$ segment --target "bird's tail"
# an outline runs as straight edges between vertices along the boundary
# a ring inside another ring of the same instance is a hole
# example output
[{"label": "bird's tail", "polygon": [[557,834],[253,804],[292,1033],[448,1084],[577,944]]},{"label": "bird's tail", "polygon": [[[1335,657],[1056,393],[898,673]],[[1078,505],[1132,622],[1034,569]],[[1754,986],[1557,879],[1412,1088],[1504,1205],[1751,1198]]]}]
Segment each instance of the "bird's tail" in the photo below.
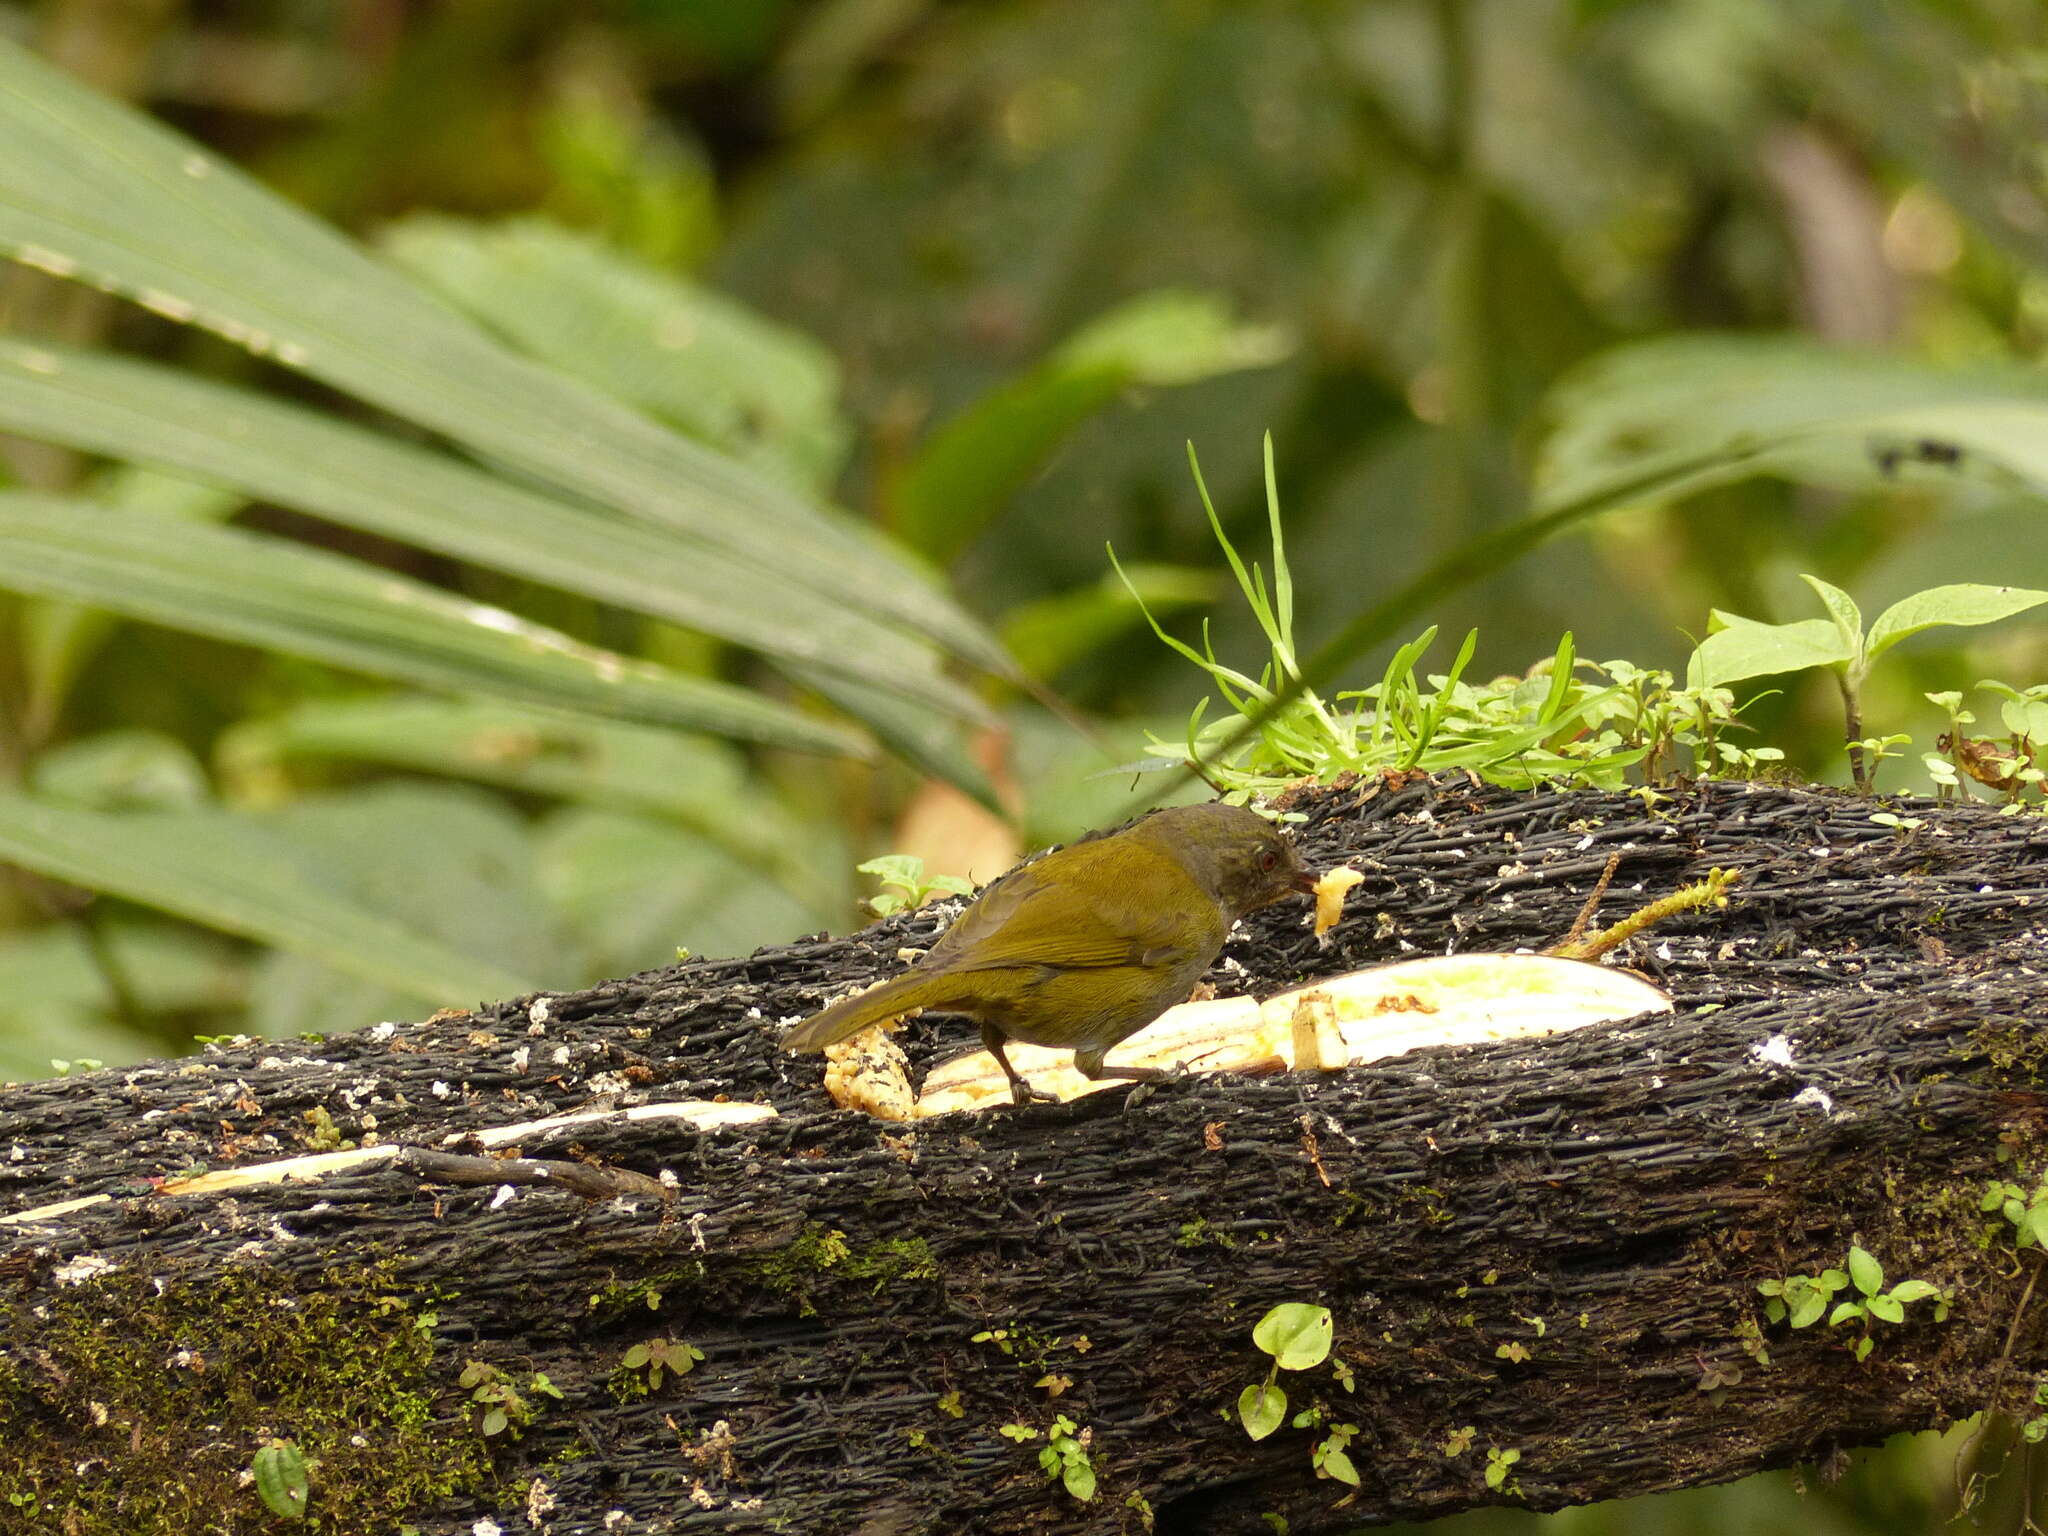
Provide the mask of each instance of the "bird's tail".
[{"label": "bird's tail", "polygon": [[911,971],[833,1004],[795,1026],[782,1040],[783,1049],[799,1053],[813,1053],[847,1038],[870,1025],[941,1001],[936,977]]}]

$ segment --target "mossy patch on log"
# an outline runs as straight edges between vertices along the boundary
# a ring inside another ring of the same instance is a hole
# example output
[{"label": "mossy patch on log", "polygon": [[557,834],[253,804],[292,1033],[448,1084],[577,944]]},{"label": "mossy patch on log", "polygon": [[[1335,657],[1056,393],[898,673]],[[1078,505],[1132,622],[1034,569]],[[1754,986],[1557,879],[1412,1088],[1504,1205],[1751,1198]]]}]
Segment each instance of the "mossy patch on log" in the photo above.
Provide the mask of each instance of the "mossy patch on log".
[{"label": "mossy patch on log", "polygon": [[385,1529],[451,1495],[487,1496],[496,1484],[489,1454],[464,1422],[435,1415],[435,1399],[453,1391],[453,1371],[436,1368],[432,1315],[377,1268],[321,1276],[315,1288],[266,1266],[233,1266],[200,1280],[112,1270],[23,1304],[0,1305],[0,1442],[10,1449],[0,1469],[0,1512],[67,1536],[125,1536],[138,1531],[257,1532],[277,1525],[244,1475],[258,1449],[272,1437],[289,1440],[312,1466],[309,1529],[345,1532]]}]

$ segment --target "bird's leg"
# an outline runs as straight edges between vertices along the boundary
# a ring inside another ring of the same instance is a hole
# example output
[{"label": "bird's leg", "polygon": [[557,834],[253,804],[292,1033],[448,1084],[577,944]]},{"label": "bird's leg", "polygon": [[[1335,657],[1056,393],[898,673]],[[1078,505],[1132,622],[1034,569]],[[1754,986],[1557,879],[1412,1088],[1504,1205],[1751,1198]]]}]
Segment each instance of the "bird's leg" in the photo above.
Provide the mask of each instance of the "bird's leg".
[{"label": "bird's leg", "polygon": [[1091,1080],[1117,1079],[1145,1082],[1177,1080],[1187,1075],[1183,1067],[1178,1066],[1168,1069],[1130,1065],[1109,1066],[1104,1061],[1107,1047],[1099,1049],[1082,1048],[1074,1053],[1073,1062],[1075,1070]]},{"label": "bird's leg", "polygon": [[984,1020],[981,1025],[981,1037],[984,1046],[999,1064],[1009,1082],[1013,1103],[1022,1106],[1033,1101],[1058,1102],[1058,1096],[1052,1093],[1031,1088],[1008,1061],[1005,1049],[1005,1037],[997,1026]]}]

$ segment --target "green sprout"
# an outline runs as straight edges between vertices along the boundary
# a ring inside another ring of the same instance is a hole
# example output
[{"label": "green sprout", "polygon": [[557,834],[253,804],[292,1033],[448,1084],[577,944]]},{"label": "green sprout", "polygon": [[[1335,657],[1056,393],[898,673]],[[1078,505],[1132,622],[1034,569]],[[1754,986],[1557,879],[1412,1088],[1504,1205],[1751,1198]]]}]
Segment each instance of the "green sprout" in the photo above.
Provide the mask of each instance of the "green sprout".
[{"label": "green sprout", "polygon": [[934,893],[969,894],[974,888],[971,882],[952,874],[926,877],[922,858],[912,855],[894,854],[871,859],[856,866],[858,872],[876,876],[884,887],[883,891],[867,899],[866,904],[876,916],[883,917],[922,906]]}]

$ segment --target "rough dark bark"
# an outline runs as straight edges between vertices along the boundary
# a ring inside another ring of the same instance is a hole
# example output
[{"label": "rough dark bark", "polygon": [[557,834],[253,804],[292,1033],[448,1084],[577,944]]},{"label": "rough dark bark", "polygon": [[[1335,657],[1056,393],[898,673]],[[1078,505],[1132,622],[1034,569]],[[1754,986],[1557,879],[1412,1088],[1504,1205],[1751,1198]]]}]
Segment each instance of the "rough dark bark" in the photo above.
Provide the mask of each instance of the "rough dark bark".
[{"label": "rough dark bark", "polygon": [[[1421,783],[1308,794],[1304,840],[1319,865],[1351,857],[1367,874],[1329,951],[1318,951],[1295,908],[1261,913],[1226,950],[1260,991],[1414,952],[1538,947],[1561,937],[1611,852],[1623,855],[1604,920],[1721,866],[1743,871],[1731,907],[1667,924],[1626,957],[1677,993],[1676,1017],[1592,1027],[1545,1043],[1427,1051],[1338,1074],[1170,1083],[1132,1107],[1123,1093],[896,1127],[830,1108],[813,1061],[776,1052],[778,1028],[932,936],[941,915],[910,914],[846,939],[810,941],[374,1034],[210,1050],[202,1060],[11,1088],[0,1094],[0,1200],[9,1211],[99,1191],[120,1199],[0,1234],[0,1435],[107,1484],[176,1438],[109,1397],[54,1331],[81,1296],[121,1321],[240,1275],[302,1307],[337,1297],[366,1330],[431,1294],[439,1341],[418,1387],[438,1415],[423,1431],[493,1467],[408,1518],[425,1532],[457,1532],[488,1512],[508,1531],[686,1531],[1140,1531],[1186,1532],[1266,1531],[1270,1511],[1304,1534],[1507,1501],[1537,1508],[1726,1480],[2018,1400],[2048,1365],[2048,1337],[2021,1298],[2038,1257],[1987,1231],[1976,1199],[2005,1156],[2039,1172],[2048,822],[1915,804],[1918,830],[1874,824],[1872,801],[1783,787],[1717,786],[1659,796],[1511,793]],[[542,1183],[509,1196],[397,1166],[224,1196],[158,1196],[151,1177],[300,1151],[317,1108],[345,1134],[440,1148],[446,1135],[592,1105],[720,1096],[773,1103],[777,1119],[711,1134],[634,1124],[521,1143],[526,1157],[592,1160],[675,1180],[674,1196],[594,1200]],[[1355,1392],[1322,1370],[1282,1379],[1293,1401],[1357,1425],[1358,1491],[1312,1475],[1307,1429],[1251,1444],[1226,1409],[1263,1368],[1250,1328],[1269,1305],[1326,1302]],[[1744,1351],[1760,1280],[1839,1265],[1857,1239],[1903,1277],[1955,1288],[1954,1316],[1937,1325],[1923,1302],[1856,1361],[1857,1328],[1763,1329],[1768,1366]],[[558,1386],[522,1439],[478,1450],[455,1378],[471,1357]],[[1046,1427],[1058,1412],[1088,1429],[1098,1495],[1077,1503],[1000,1426]],[[320,1440],[264,1394],[245,1422],[228,1406],[187,1463],[245,1465],[260,1433]],[[691,1374],[618,1402],[625,1349],[654,1335],[686,1340],[706,1356]],[[378,1511],[382,1426],[365,1424],[366,1458],[333,1450],[313,1495]],[[967,1046],[960,1027],[917,1020],[904,1036],[918,1066]],[[1488,1449],[1520,1451],[1503,1490],[1486,1487]]]}]

